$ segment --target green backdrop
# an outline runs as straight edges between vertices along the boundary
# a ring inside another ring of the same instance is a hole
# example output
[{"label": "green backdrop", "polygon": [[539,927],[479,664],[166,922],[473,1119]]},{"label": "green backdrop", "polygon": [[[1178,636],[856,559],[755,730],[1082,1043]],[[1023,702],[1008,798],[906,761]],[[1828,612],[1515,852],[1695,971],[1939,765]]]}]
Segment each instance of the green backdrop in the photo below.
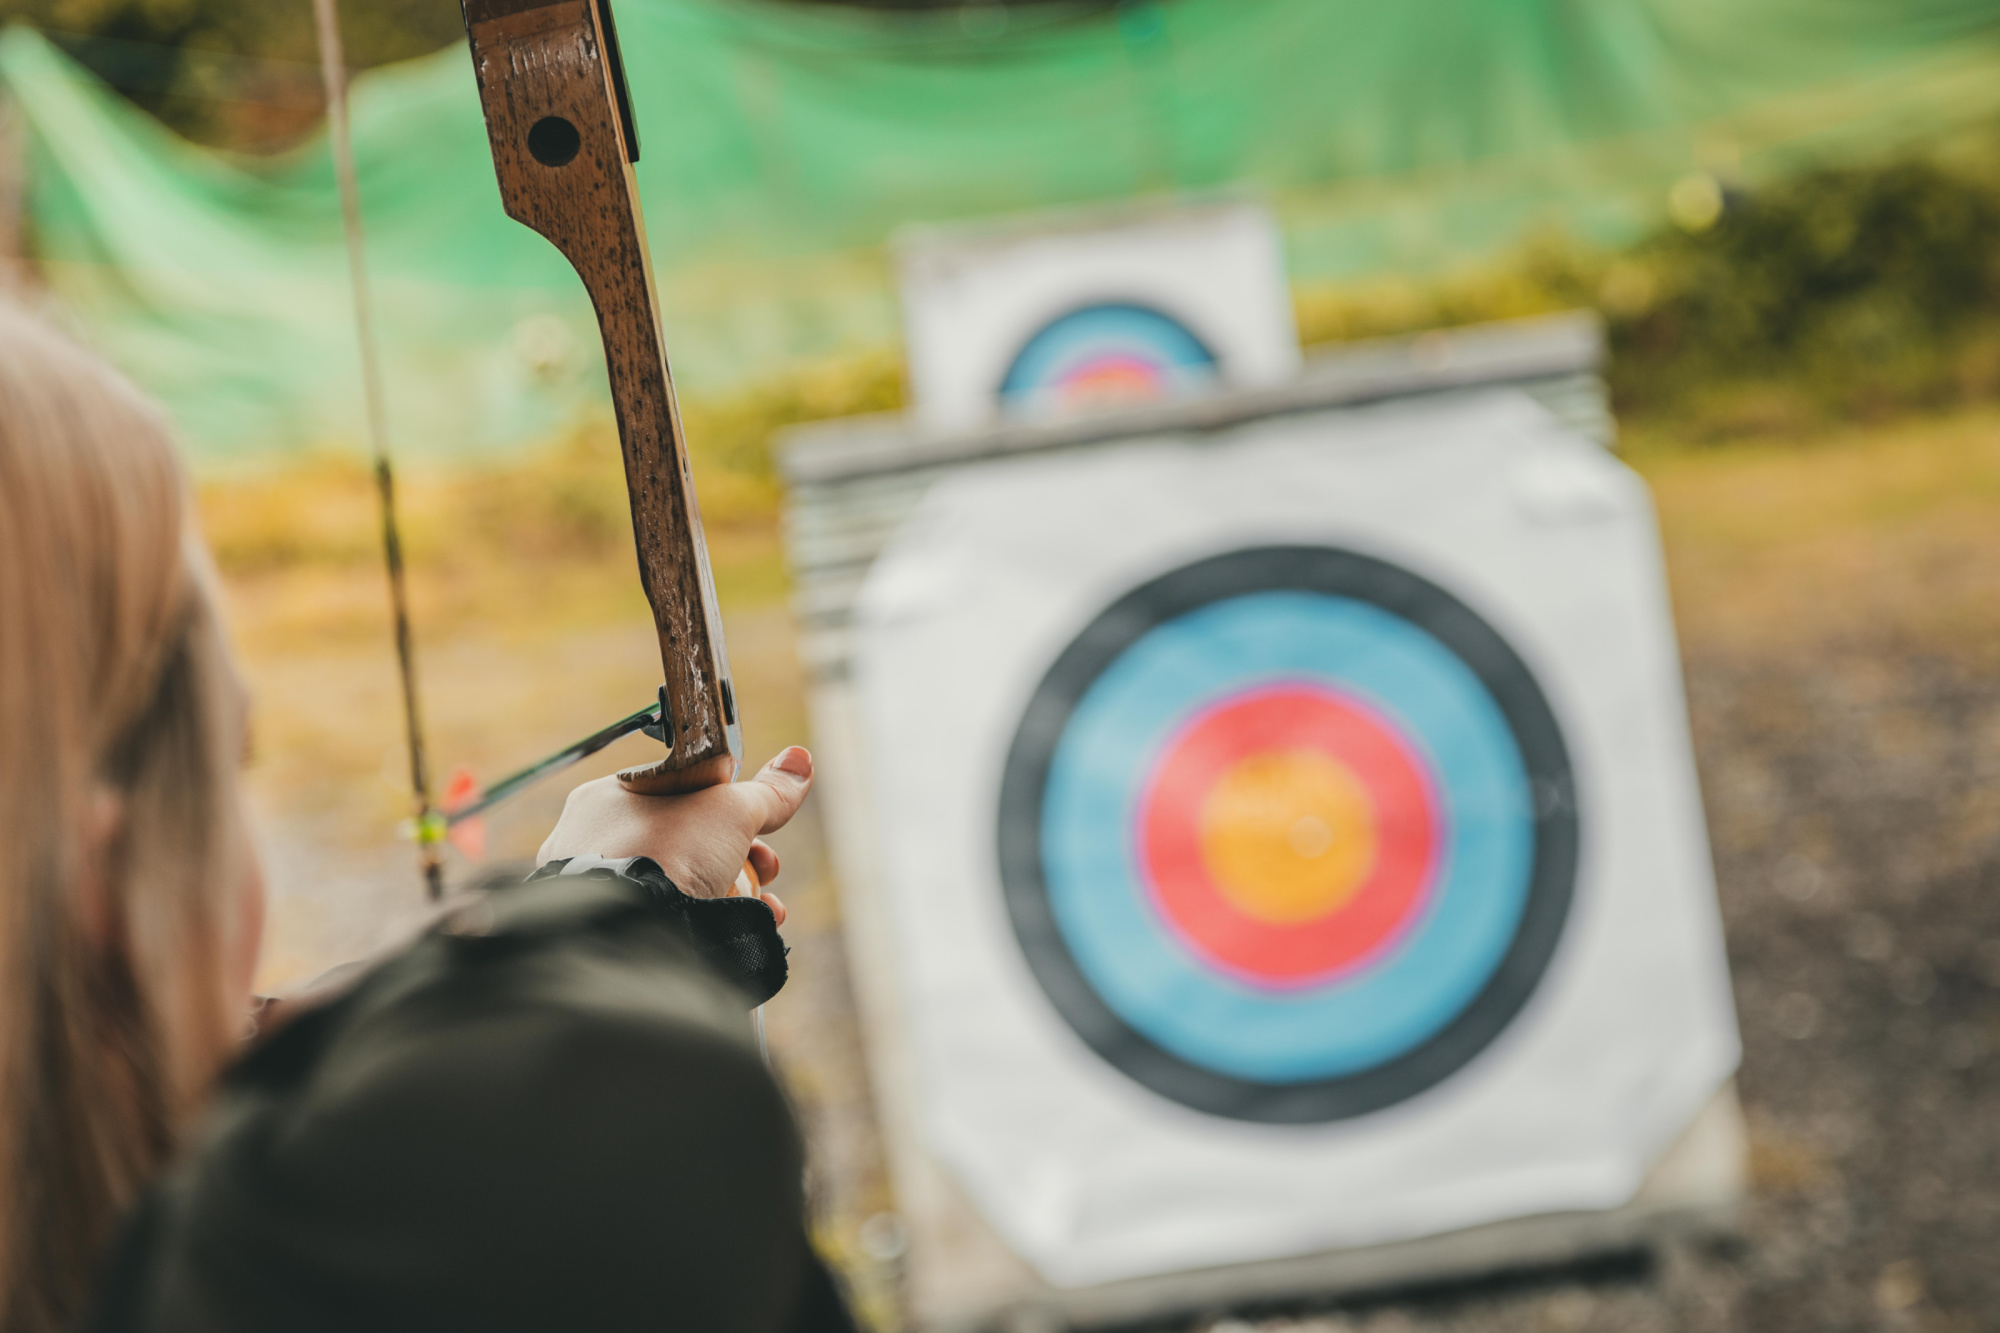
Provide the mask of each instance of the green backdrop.
[{"label": "green backdrop", "polygon": [[[620,0],[618,14],[645,151],[639,172],[677,376],[693,392],[722,392],[834,354],[894,342],[898,324],[885,244],[897,226],[1140,196],[1248,188],[1264,194],[1283,222],[1296,283],[1439,266],[1492,252],[1546,225],[1614,244],[1657,222],[1669,183],[1696,168],[1758,176],[1907,143],[2000,113],[2000,0],[1172,0],[1082,11],[1050,6],[911,17],[763,0]],[[36,33],[0,33],[0,79],[28,127],[28,215],[47,280],[91,337],[170,404],[194,453],[208,463],[356,438],[361,418],[337,201],[323,141],[277,161],[235,161],[180,142],[91,79]],[[502,215],[463,48],[367,74],[354,89],[355,135],[398,451],[411,454],[491,450],[542,436],[601,397],[601,370],[582,289],[552,248]]]}]

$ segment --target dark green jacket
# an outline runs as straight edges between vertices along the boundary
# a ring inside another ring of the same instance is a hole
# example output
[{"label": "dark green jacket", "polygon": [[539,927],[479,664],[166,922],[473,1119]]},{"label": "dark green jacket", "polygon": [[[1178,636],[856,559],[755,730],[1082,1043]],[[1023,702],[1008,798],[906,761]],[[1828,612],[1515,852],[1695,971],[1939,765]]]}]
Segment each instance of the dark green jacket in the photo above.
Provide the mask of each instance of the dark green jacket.
[{"label": "dark green jacket", "polygon": [[782,984],[785,959],[767,908],[749,899],[697,902],[679,893],[650,860],[552,867],[465,907],[335,1003],[294,1020],[227,1074],[217,1107],[188,1155],[136,1212],[114,1254],[91,1327],[99,1333],[387,1333],[394,1330],[701,1330],[705,1333],[843,1332],[853,1327],[830,1277],[806,1240],[800,1138],[781,1092],[758,1055],[745,1010]]}]

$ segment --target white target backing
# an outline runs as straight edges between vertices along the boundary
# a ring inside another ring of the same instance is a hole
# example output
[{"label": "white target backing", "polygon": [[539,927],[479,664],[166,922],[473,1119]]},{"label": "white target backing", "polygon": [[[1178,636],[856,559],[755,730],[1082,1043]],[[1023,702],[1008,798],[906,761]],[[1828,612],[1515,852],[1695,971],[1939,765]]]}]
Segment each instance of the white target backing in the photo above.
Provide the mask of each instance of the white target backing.
[{"label": "white target backing", "polygon": [[[1593,397],[1542,366],[1575,363],[1567,326],[1447,338],[1302,387],[1297,411],[1251,396],[1223,428],[1178,434],[1158,411],[1095,438],[995,431],[984,458],[941,466],[934,442],[827,434],[822,459],[796,455],[793,542],[815,631],[816,706],[857,965],[904,1206],[916,1222],[918,1307],[974,1320],[1021,1299],[1055,1301],[1068,1317],[1131,1317],[1192,1291],[1260,1296],[1313,1288],[1308,1271],[1407,1278],[1632,1241],[1649,1208],[1725,1204],[1739,1181],[1740,1145],[1726,1088],[1738,1047],[1657,535],[1644,483],[1547,404],[1586,422]],[[1481,356],[1534,391],[1463,390],[1362,406],[1373,384],[1475,377]],[[858,589],[849,573],[861,532],[884,534]],[[1580,1218],[1559,1232],[1523,1219]]]},{"label": "white target backing", "polygon": [[1299,350],[1278,232],[1267,212],[1246,202],[1204,207],[1068,217],[966,228],[913,230],[899,239],[898,253],[912,401],[917,417],[932,429],[964,429],[1002,417],[1044,418],[1137,402],[1167,400],[1218,389],[1283,382],[1299,369]]}]

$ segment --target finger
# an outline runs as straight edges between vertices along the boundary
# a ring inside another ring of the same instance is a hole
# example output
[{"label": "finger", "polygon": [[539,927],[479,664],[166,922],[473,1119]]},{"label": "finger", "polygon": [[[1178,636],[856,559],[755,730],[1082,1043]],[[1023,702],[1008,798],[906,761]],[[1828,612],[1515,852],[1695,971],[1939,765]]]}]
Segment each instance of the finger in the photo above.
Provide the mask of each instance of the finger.
[{"label": "finger", "polygon": [[803,747],[791,746],[774,758],[751,780],[733,785],[727,790],[746,805],[756,834],[769,834],[783,827],[798,810],[811,787],[813,772],[811,756]]},{"label": "finger", "polygon": [[761,840],[753,841],[748,857],[748,863],[759,887],[771,884],[780,873],[780,860],[776,852]]},{"label": "finger", "polygon": [[653,764],[623,770],[618,775],[619,784],[631,793],[646,795],[673,795],[696,791],[728,783],[734,775],[737,760],[731,755],[725,753],[686,768],[671,768],[671,757]]},{"label": "finger", "polygon": [[757,896],[770,907],[775,919],[775,925],[782,927],[786,920],[788,914],[784,904],[776,895],[768,893],[761,893]]}]

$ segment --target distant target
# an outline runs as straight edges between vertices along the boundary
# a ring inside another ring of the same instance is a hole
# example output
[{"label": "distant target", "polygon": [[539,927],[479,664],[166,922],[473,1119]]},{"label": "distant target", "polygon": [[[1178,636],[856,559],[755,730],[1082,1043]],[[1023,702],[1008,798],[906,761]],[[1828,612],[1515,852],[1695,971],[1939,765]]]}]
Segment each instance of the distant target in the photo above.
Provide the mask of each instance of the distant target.
[{"label": "distant target", "polygon": [[1078,406],[1165,398],[1214,381],[1219,360],[1207,344],[1183,323],[1153,307],[1130,303],[1102,303],[1076,308],[1045,324],[1022,345],[1001,381],[998,392],[1003,403]]},{"label": "distant target", "polygon": [[1179,569],[1137,588],[1106,609],[1062,653],[1032,696],[1008,754],[999,807],[999,861],[1011,923],[1036,978],[1066,1022],[1105,1060],[1151,1090],[1197,1110],[1252,1121],[1304,1124],[1365,1114],[1416,1095],[1464,1067],[1514,1019],[1542,977],[1568,916],[1578,856],[1575,785],[1558,723],[1526,664],[1489,624],[1447,591],[1397,565],[1323,546],[1240,550]]}]

